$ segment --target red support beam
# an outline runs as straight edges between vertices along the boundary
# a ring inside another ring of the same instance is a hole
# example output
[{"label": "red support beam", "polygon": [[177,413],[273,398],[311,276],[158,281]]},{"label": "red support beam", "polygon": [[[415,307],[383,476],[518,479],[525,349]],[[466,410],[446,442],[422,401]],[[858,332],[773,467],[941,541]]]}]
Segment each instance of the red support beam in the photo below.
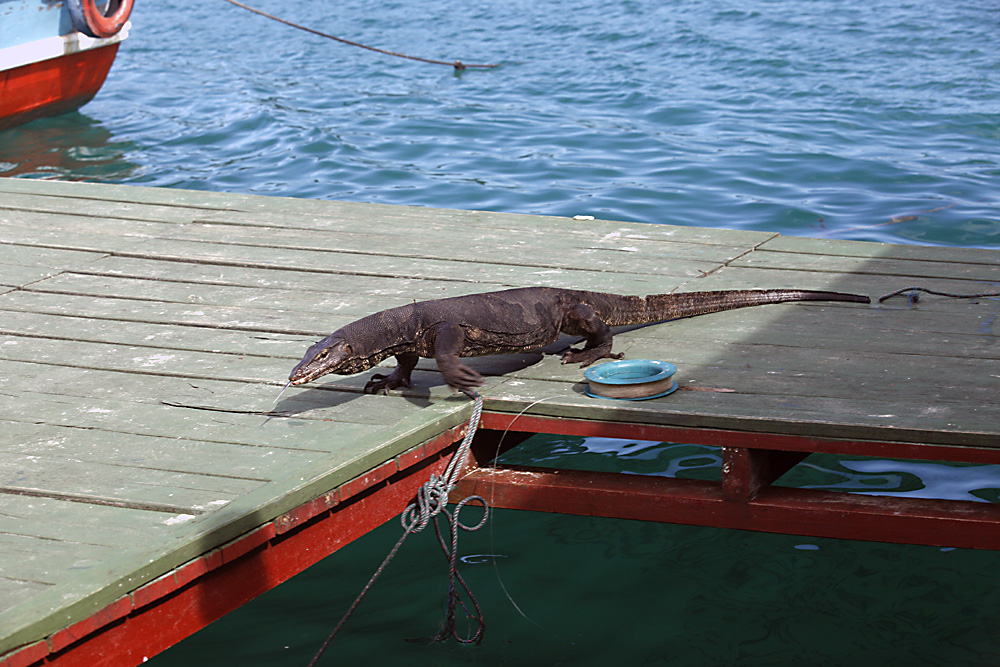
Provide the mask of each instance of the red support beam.
[{"label": "red support beam", "polygon": [[1000,550],[1000,505],[959,501],[915,499],[774,487],[761,489],[752,501],[726,500],[720,483],[649,476],[519,467],[478,469],[463,478],[451,495],[452,501],[477,493],[494,507],[741,529],[809,536],[968,548]]},{"label": "red support beam", "polygon": [[480,430],[489,430],[628,439],[696,444],[724,447],[743,447],[813,453],[825,453],[877,457],[989,464],[1000,464],[1000,449],[940,444],[925,444],[914,442],[820,438],[804,435],[777,434],[762,432],[619,422],[605,422],[593,420],[483,412]]}]

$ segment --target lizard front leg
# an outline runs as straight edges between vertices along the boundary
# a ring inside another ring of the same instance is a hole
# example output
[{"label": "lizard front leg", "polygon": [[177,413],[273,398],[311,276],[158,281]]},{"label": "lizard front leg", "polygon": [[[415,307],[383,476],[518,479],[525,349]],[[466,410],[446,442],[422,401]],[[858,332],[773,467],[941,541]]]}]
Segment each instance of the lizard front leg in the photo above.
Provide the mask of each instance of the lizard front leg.
[{"label": "lizard front leg", "polygon": [[433,346],[435,358],[446,383],[455,391],[465,391],[484,384],[482,376],[477,372],[461,362],[459,358],[465,343],[465,336],[461,326],[448,322],[436,325],[433,332],[434,337]]},{"label": "lizard front leg", "polygon": [[364,393],[380,393],[387,394],[388,390],[400,387],[410,387],[411,374],[419,359],[418,355],[414,353],[404,353],[396,355],[397,365],[390,375],[373,374],[364,387]]},{"label": "lizard front leg", "polygon": [[597,314],[591,307],[583,303],[578,303],[569,310],[563,320],[560,330],[571,335],[585,336],[586,342],[585,348],[578,350],[569,350],[562,356],[562,363],[580,363],[581,367],[585,367],[602,358],[622,359],[624,354],[612,354],[613,336],[609,327]]}]

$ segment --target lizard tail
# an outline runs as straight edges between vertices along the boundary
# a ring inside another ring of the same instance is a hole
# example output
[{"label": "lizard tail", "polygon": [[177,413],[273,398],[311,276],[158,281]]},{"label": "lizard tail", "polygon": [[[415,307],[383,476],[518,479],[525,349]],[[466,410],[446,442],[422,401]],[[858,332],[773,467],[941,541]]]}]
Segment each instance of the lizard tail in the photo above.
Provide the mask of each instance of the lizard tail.
[{"label": "lizard tail", "polygon": [[627,297],[628,303],[614,304],[608,311],[598,305],[597,309],[604,321],[611,326],[619,326],[645,324],[753,306],[794,301],[826,301],[870,303],[868,296],[837,292],[790,289],[755,289],[751,290],[730,290],[651,295],[644,297]]}]

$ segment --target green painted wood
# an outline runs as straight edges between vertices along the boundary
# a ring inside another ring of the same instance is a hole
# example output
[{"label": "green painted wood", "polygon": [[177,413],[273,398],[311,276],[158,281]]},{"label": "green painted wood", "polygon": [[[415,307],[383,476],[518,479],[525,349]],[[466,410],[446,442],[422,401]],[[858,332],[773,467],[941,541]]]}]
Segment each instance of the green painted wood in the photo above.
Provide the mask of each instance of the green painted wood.
[{"label": "green painted wood", "polygon": [[[184,516],[147,510],[32,496],[5,494],[0,497],[0,534],[37,538],[62,542],[91,544],[122,549],[163,537],[185,522]],[[17,567],[13,558],[4,568],[9,577]]]},{"label": "green painted wood", "polygon": [[[566,239],[564,232],[547,228],[532,218],[533,227],[519,230],[499,229],[492,225],[472,224],[440,225],[440,221],[422,226],[419,234],[408,233],[412,226],[401,226],[395,217],[374,221],[370,218],[352,221],[338,218],[303,227],[300,217],[287,214],[260,225],[243,218],[225,222],[207,222],[194,216],[182,222],[147,222],[134,219],[80,214],[72,204],[64,203],[61,211],[45,212],[32,211],[0,212],[0,241],[61,247],[68,245],[95,250],[115,251],[136,245],[137,240],[148,238],[205,241],[215,244],[327,250],[371,256],[395,256],[433,258],[482,263],[481,247],[492,247],[492,263],[592,269],[618,272],[679,271],[684,263],[692,270],[706,270],[742,255],[753,246],[657,239],[618,231]],[[372,244],[373,221],[381,239],[379,244]],[[556,255],[547,250],[554,244],[562,247]],[[88,235],[79,231],[86,224]]]},{"label": "green painted wood", "polygon": [[[176,240],[151,239],[120,255],[139,258],[166,259],[268,269],[295,269],[335,273],[351,273],[359,275],[478,282],[485,277],[508,284],[533,284],[552,271],[566,271],[564,279],[572,280],[576,272],[586,272],[588,268],[570,268],[553,265],[529,266],[513,264],[474,265],[469,262],[447,259],[360,254],[347,252],[275,247],[226,245]],[[652,268],[657,274],[666,276],[675,275],[691,276],[714,269],[718,264],[706,262],[676,270],[666,261],[663,268]],[[593,270],[604,270],[608,262],[601,262]]]},{"label": "green painted wood", "polygon": [[24,581],[17,579],[0,576],[0,608],[12,608],[16,605],[29,600],[49,588],[53,584],[47,584],[39,582]]},{"label": "green painted wood", "polygon": [[809,238],[793,236],[777,236],[762,244],[761,249],[776,252],[788,252],[802,254],[838,255],[845,257],[876,257],[886,259],[899,259],[938,262],[955,262],[994,265],[996,261],[996,250],[979,248],[967,248],[940,246],[908,245],[850,241],[822,238]]},{"label": "green painted wood", "polygon": [[6,310],[0,319],[0,334],[8,335],[7,343],[30,345],[33,338],[60,340],[71,340],[124,345],[162,350],[183,350],[231,355],[244,355],[285,359],[288,364],[300,357],[302,353],[319,335],[249,332],[230,329],[213,329],[165,323],[127,322],[89,318],[84,315],[68,315],[39,312]]},{"label": "green painted wood", "polygon": [[[139,321],[142,312],[149,321],[174,321],[181,324],[200,324],[191,316],[225,318],[219,325],[239,326],[241,320],[231,323],[227,321],[235,316],[249,320],[244,327],[279,327],[284,317],[260,310],[295,311],[297,320],[307,313],[312,314],[311,321],[331,321],[335,318],[356,318],[372,312],[372,298],[378,298],[379,306],[392,307],[420,300],[450,297],[527,285],[418,281],[406,281],[392,288],[373,288],[368,279],[322,278],[313,289],[285,282],[285,287],[269,288],[205,284],[98,276],[68,272],[62,275],[30,286],[24,293],[0,300],[0,309],[48,311],[108,318],[120,311],[122,320]],[[572,289],[616,290],[621,293],[642,295],[674,290],[681,280],[619,278],[616,285],[590,279],[569,284]],[[54,300],[27,294],[61,294],[71,298]],[[185,304],[181,310],[158,304],[171,303]],[[94,297],[105,297],[116,301],[95,301]],[[205,306],[212,310],[208,313],[194,306]],[[253,323],[252,318],[266,318],[263,322]],[[135,303],[122,302],[116,299],[126,299]],[[410,282],[418,284],[408,290]],[[69,308],[79,304],[79,310]]]},{"label": "green painted wood", "polygon": [[[334,375],[302,388],[291,388],[274,404],[292,364],[282,364],[276,378],[227,380],[158,368],[153,372],[137,372],[126,367],[134,362],[141,370],[145,356],[124,364],[118,370],[112,354],[96,348],[125,349],[119,346],[80,344],[89,356],[89,363],[53,357],[65,351],[64,341],[31,340],[34,354],[49,356],[45,363],[23,359],[0,360],[0,367],[10,372],[0,382],[6,393],[11,415],[24,415],[25,420],[31,419],[35,408],[26,402],[65,401],[76,405],[72,419],[86,419],[87,425],[115,418],[117,410],[129,424],[134,411],[150,410],[165,411],[166,433],[176,418],[178,427],[183,424],[187,415],[182,409],[165,403],[232,411],[227,424],[235,426],[236,420],[247,421],[251,429],[278,429],[279,417],[285,421],[302,419],[338,423],[390,425],[404,416],[421,410],[423,406],[403,404],[386,413],[378,397],[360,394],[368,373],[347,377]],[[279,414],[265,426],[260,426],[261,413],[275,409]],[[157,422],[150,417],[140,428],[153,428]],[[18,346],[0,345],[0,350],[9,350]],[[59,343],[54,348],[44,348],[45,343]],[[338,387],[345,391],[328,391]],[[199,419],[207,415],[193,414]],[[18,400],[25,403],[18,408]]]},{"label": "green painted wood", "polygon": [[0,242],[0,283],[12,286],[23,286],[32,284],[70,268],[83,268],[105,255],[101,253],[83,252],[79,251],[4,244]]},{"label": "green painted wood", "polygon": [[0,209],[0,244],[6,248],[38,248],[64,252],[83,251],[99,254],[105,254],[130,248],[153,234],[137,234],[134,223],[126,234],[125,228],[130,221],[121,221],[122,234],[115,234],[110,230],[95,230],[91,233],[80,231],[95,224],[92,218],[79,218],[76,224],[68,225],[63,228],[54,221],[54,216],[17,212],[16,221],[27,224],[31,218],[39,218],[39,225],[17,224]]},{"label": "green painted wood", "polygon": [[[928,412],[925,404],[894,400],[876,402],[843,398],[680,391],[661,399],[623,404],[603,399],[594,399],[585,395],[583,383],[561,383],[544,380],[518,379],[499,384],[483,395],[489,399],[488,410],[516,414],[527,408],[526,414],[577,419],[770,433],[831,438],[914,442],[931,450],[938,444],[949,444],[996,450],[999,445],[994,422],[985,430],[969,429],[949,419],[952,413]],[[842,415],[851,415],[851,420],[842,419]]]},{"label": "green painted wood", "polygon": [[[59,272],[59,269],[47,269],[39,267],[0,263],[0,286],[7,288],[14,288],[29,284]],[[7,289],[2,289],[0,292],[7,291]]]},{"label": "green painted wood", "polygon": [[72,497],[84,502],[91,498],[104,505],[110,502],[123,505],[160,506],[175,514],[188,510],[201,512],[245,494],[261,485],[265,480],[161,470],[118,463],[111,465],[94,461],[83,461],[55,456],[26,455],[0,452],[0,493],[29,493],[45,497]]},{"label": "green painted wood", "polygon": [[847,273],[883,276],[898,279],[929,276],[976,281],[1000,281],[1000,265],[994,263],[947,261],[948,253],[939,260],[885,258],[868,256],[848,256],[778,252],[758,250],[731,262],[730,266],[819,272],[824,273]]},{"label": "green painted wood", "polygon": [[336,229],[337,224],[349,230],[379,220],[393,221],[397,227],[460,228],[478,226],[507,231],[540,231],[575,237],[595,237],[608,240],[619,238],[643,240],[648,239],[754,247],[776,236],[772,233],[743,230],[717,230],[667,225],[651,225],[598,220],[582,221],[559,217],[473,211],[446,210],[412,206],[307,200],[173,189],[161,190],[130,186],[98,185],[84,183],[28,182],[16,179],[0,179],[0,192],[37,198],[16,210],[54,211],[76,215],[89,212],[92,217],[117,217],[135,220],[166,220],[178,222],[197,220],[245,223],[249,216],[234,214],[257,214],[264,224],[286,228]]},{"label": "green painted wood", "polygon": [[272,479],[283,471],[309,464],[322,456],[326,450],[312,450],[293,440],[290,447],[281,442],[263,445],[223,443],[174,437],[154,436],[90,429],[84,435],[79,428],[46,424],[8,421],[4,425],[5,439],[0,445],[0,451],[25,455],[53,458],[70,453],[75,460],[175,472],[207,474],[265,481]]},{"label": "green painted wood", "polygon": [[[43,636],[60,628],[69,620],[83,618],[113,601],[122,594],[220,545],[346,481],[444,430],[467,420],[470,412],[470,402],[464,396],[460,399],[448,397],[427,405],[427,413],[402,419],[393,437],[359,438],[313,466],[299,469],[224,506],[184,524],[167,539],[159,541],[152,549],[134,549],[103,561],[89,570],[6,611],[0,611],[0,627],[6,628],[6,635],[0,638],[0,651],[5,651],[39,634]],[[61,610],[57,616],[52,616],[52,608]]]},{"label": "green painted wood", "polygon": [[[0,653],[81,619],[137,587],[467,420],[471,403],[444,386],[433,360],[420,361],[411,388],[380,397],[361,394],[367,375],[326,377],[274,399],[293,365],[312,341],[370,312],[418,300],[536,284],[633,294],[756,287],[793,287],[861,292],[873,296],[919,281],[955,292],[997,281],[996,251],[919,248],[780,237],[775,234],[599,221],[92,184],[0,179],[0,416],[6,437],[0,445]],[[958,302],[925,298],[913,309],[904,299],[876,307],[836,304],[787,304],[706,316],[620,333],[616,344],[629,355],[675,360],[682,386],[733,391],[679,391],[666,399],[626,404],[587,398],[579,366],[563,366],[555,356],[532,353],[468,361],[486,376],[490,410],[590,419],[826,436],[998,448],[1000,416],[993,406],[1000,376],[994,331],[1000,301]]]},{"label": "green painted wood", "polygon": [[52,593],[54,589],[51,585],[72,577],[77,577],[110,558],[114,557],[121,549],[117,547],[64,540],[51,540],[25,535],[0,533],[0,552],[5,573],[10,570],[14,571],[12,578],[24,581],[50,585],[43,590],[43,595]]}]

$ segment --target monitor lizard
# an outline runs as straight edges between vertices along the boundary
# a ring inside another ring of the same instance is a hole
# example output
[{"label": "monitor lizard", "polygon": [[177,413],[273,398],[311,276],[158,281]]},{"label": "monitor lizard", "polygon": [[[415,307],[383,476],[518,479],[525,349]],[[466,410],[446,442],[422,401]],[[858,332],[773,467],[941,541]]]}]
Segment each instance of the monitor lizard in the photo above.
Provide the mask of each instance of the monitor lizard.
[{"label": "monitor lizard", "polygon": [[458,360],[462,357],[514,353],[538,349],[557,341],[561,333],[583,337],[587,344],[581,349],[571,349],[563,354],[562,362],[587,366],[602,358],[620,359],[624,355],[612,353],[612,327],[646,324],[771,303],[814,300],[871,303],[867,296],[826,291],[783,289],[727,290],[634,296],[547,287],[528,287],[417,302],[377,312],[347,325],[309,347],[288,378],[291,385],[302,385],[329,373],[345,375],[366,371],[392,355],[398,363],[390,375],[374,374],[364,387],[365,393],[387,392],[398,387],[409,387],[412,372],[420,357],[435,358],[446,383],[456,390],[465,391],[484,384],[480,374]]}]

